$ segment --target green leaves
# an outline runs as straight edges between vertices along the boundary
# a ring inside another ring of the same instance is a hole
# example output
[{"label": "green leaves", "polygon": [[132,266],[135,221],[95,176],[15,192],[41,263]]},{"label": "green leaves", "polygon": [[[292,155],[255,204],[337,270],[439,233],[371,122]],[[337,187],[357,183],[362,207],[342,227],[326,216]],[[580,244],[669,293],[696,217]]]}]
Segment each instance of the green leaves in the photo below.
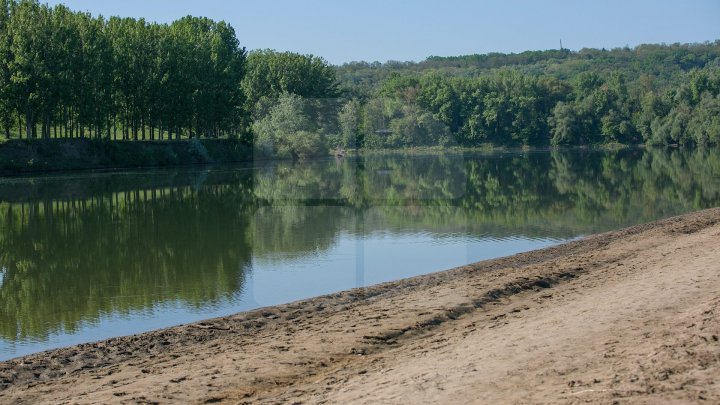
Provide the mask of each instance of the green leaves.
[{"label": "green leaves", "polygon": [[294,94],[306,98],[333,98],[339,96],[335,75],[335,71],[323,58],[311,55],[302,55],[290,52],[277,52],[270,50],[253,51],[248,55],[247,71],[242,82],[242,87],[247,97],[248,104],[253,107],[262,98],[277,99],[284,94]]},{"label": "green leaves", "polygon": [[34,0],[2,1],[0,10],[0,120],[7,128],[17,115],[21,114],[29,137],[34,136],[39,124],[44,137],[50,137],[50,128],[60,126],[62,136],[84,136],[86,130],[97,137],[111,137],[111,127],[120,126],[123,139],[146,139],[146,130],[150,129],[153,138],[156,127],[167,134],[214,137],[240,134],[248,123],[245,100],[240,84],[245,71],[246,52],[239,44],[231,26],[204,18],[186,17],[169,25],[152,23],[139,19],[113,17],[107,20],[84,13],[73,12],[61,5],[51,8]]},{"label": "green leaves", "polygon": [[324,135],[320,133],[315,120],[311,112],[311,107],[306,100],[296,94],[285,94],[280,96],[276,103],[269,108],[267,115],[255,123],[253,128],[256,136],[255,141],[256,150],[261,156],[287,158],[300,158],[321,155],[326,155],[328,151]]},{"label": "green leaves", "polygon": [[[700,108],[704,95],[716,96],[720,90],[720,41],[693,44],[642,45],[635,48],[599,49],[530,51],[517,54],[496,53],[450,57],[430,57],[421,62],[349,63],[337,68],[342,87],[363,102],[365,147],[389,147],[396,139],[393,134],[377,135],[377,130],[405,127],[398,120],[405,120],[404,109],[409,108],[428,113],[446,126],[460,145],[477,146],[487,143],[512,146],[619,143],[661,143],[714,142],[712,120],[696,118],[694,126],[688,124],[699,108],[712,110],[708,101]],[[386,110],[380,113],[379,104]]]}]

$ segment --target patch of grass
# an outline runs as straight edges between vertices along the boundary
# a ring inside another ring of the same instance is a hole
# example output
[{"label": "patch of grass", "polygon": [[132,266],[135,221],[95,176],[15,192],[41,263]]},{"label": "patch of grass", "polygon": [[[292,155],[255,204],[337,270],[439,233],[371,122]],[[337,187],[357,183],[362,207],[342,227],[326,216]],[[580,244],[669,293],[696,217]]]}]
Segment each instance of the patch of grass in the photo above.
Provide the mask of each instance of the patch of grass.
[{"label": "patch of grass", "polygon": [[[154,167],[246,161],[252,160],[252,149],[239,140],[203,140],[199,145],[197,140],[165,141],[120,141],[77,139],[23,140],[13,139],[0,142],[0,171],[7,172],[43,171],[149,167]],[[198,148],[203,152],[198,154]]]}]

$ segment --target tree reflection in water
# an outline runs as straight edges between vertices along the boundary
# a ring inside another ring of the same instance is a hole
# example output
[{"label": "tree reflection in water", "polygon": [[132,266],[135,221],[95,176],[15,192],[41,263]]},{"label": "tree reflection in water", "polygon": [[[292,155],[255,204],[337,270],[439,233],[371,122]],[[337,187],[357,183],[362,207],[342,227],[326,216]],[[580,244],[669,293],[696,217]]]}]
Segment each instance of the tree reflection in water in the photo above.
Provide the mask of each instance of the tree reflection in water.
[{"label": "tree reflection in water", "polygon": [[368,235],[380,232],[390,235],[427,234],[437,238],[460,233],[469,237],[501,239],[511,237],[566,239],[719,205],[720,197],[720,153],[714,150],[634,150],[612,152],[562,151],[486,155],[466,153],[413,156],[397,154],[304,162],[271,162],[255,168],[229,167],[168,171],[32,177],[0,180],[0,341],[42,340],[56,332],[74,333],[85,323],[109,314],[128,314],[151,310],[168,301],[197,308],[227,300],[242,291],[254,260],[292,260],[319,254],[331,248],[341,235]]}]

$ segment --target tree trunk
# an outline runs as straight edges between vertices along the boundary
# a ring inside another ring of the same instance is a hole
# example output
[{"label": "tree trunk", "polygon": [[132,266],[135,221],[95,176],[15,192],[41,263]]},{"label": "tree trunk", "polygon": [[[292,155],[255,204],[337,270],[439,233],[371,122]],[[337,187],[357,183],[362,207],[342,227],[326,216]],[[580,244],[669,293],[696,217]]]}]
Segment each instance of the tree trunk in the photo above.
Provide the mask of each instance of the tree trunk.
[{"label": "tree trunk", "polygon": [[48,114],[44,114],[43,125],[43,138],[45,139],[49,139],[50,137],[50,118]]},{"label": "tree trunk", "polygon": [[133,116],[132,123],[132,128],[133,140],[137,141],[138,139],[138,130],[137,119],[134,117]]},{"label": "tree trunk", "polygon": [[32,116],[29,107],[26,107],[26,120],[25,125],[26,123],[26,128],[27,138],[30,139],[33,137],[34,132],[32,126],[33,128],[32,121]]},{"label": "tree trunk", "polygon": [[67,106],[63,106],[63,124],[61,128],[61,130],[63,138],[66,138],[68,135],[68,111]]}]

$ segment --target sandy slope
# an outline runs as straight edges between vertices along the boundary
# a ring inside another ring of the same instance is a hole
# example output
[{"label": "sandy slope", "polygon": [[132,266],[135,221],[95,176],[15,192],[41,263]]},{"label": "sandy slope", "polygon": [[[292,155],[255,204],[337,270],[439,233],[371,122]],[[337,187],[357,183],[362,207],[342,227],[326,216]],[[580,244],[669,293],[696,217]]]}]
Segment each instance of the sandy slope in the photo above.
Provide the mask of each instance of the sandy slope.
[{"label": "sandy slope", "polygon": [[351,291],[181,327],[58,350],[0,364],[0,403],[96,402],[367,403],[588,403],[720,403],[720,208],[592,237],[565,245],[365,289]]}]

